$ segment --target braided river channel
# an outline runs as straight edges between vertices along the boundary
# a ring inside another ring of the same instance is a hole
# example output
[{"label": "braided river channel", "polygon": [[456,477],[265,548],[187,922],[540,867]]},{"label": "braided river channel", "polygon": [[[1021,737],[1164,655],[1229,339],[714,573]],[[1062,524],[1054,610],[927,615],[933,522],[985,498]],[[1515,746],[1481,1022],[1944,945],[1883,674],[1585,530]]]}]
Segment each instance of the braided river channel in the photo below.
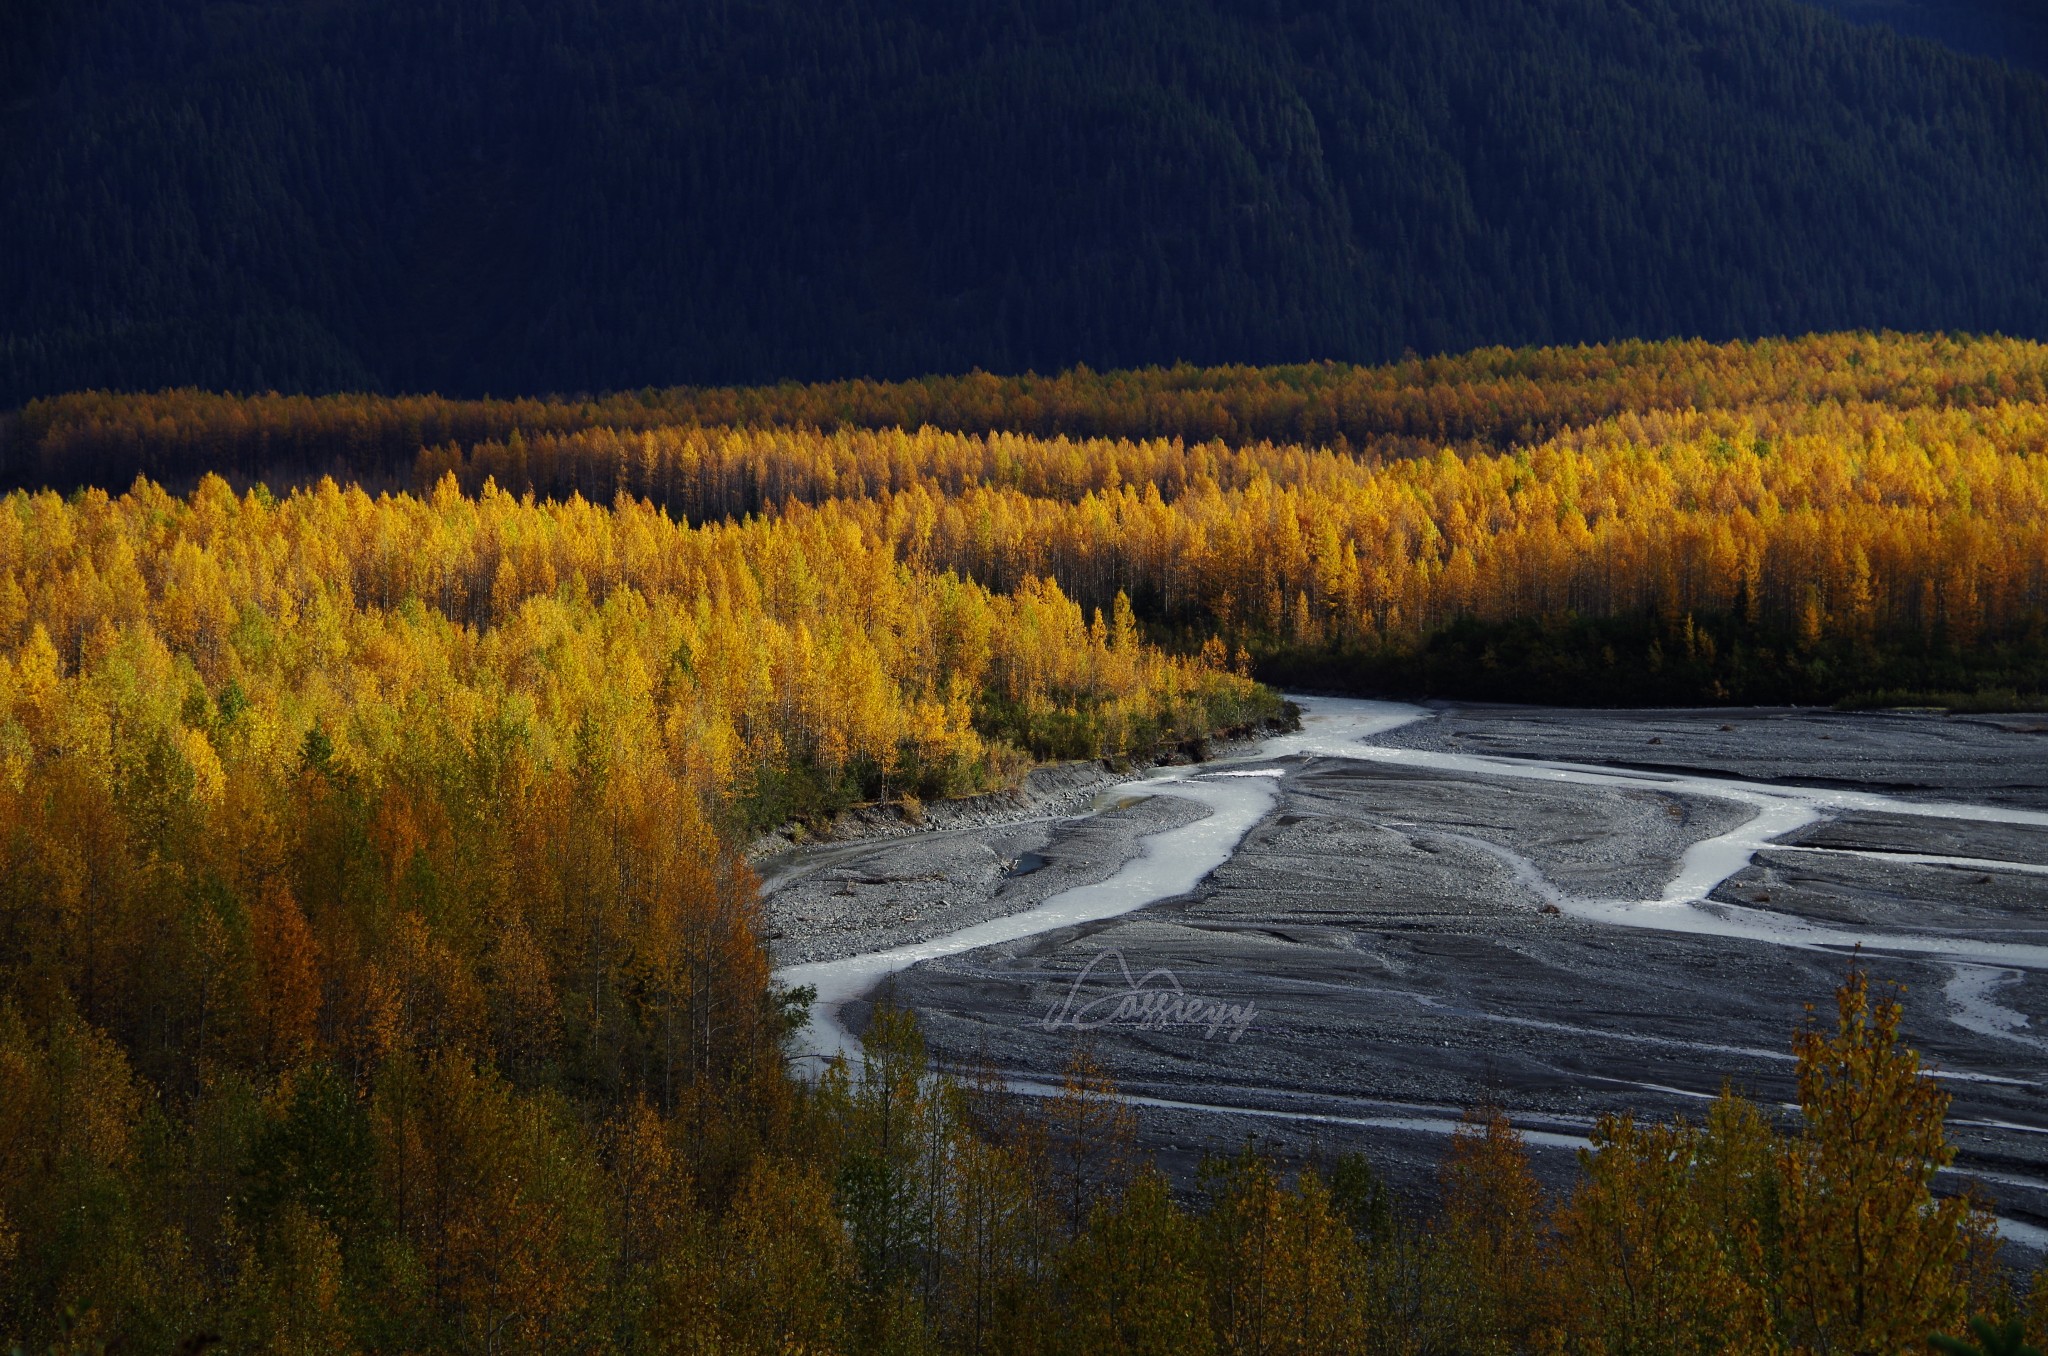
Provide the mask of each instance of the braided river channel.
[{"label": "braided river channel", "polygon": [[782,983],[816,988],[807,1056],[858,1055],[858,1033],[878,998],[917,1010],[936,1059],[957,1067],[996,1067],[1024,1093],[1054,1087],[1077,1041],[1086,1043],[1139,1109],[1142,1141],[1172,1173],[1253,1138],[1287,1158],[1362,1149],[1403,1192],[1426,1193],[1445,1139],[1469,1106],[1500,1106],[1527,1137],[1540,1172],[1563,1182],[1594,1118],[1606,1111],[1695,1116],[1726,1085],[1778,1107],[1793,1097],[1791,1037],[1810,1003],[1822,1018],[1851,959],[1906,987],[1907,1037],[1952,1095],[1953,1186],[1972,1180],[1997,1202],[2008,1241],[2024,1252],[2048,1246],[2048,717],[1772,710],[1584,711],[1301,698],[1302,728],[1123,782],[1087,767],[1037,776],[1029,795],[935,812],[930,830],[796,849],[763,870]]}]

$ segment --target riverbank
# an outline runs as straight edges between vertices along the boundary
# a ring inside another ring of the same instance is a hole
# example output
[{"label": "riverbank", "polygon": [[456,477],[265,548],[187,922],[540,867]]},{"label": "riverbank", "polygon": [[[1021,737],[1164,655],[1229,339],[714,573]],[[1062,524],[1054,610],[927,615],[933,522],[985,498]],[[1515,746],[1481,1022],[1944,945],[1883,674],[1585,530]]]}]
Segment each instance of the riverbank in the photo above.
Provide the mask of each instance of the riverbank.
[{"label": "riverbank", "polygon": [[1054,762],[1031,768],[1015,786],[976,795],[934,800],[897,800],[851,806],[820,827],[795,821],[753,837],[743,855],[762,872],[764,890],[772,893],[791,870],[802,870],[806,855],[828,846],[884,838],[985,829],[1094,812],[1104,791],[1145,777],[1162,768],[1186,767],[1249,756],[1267,739],[1300,729],[1298,708],[1285,706],[1280,717],[1251,729],[1231,731],[1212,738],[1169,744],[1139,756]]},{"label": "riverbank", "polygon": [[804,964],[908,944],[1030,909],[1062,891],[1102,880],[1137,855],[1144,838],[1202,817],[1198,808],[1157,798],[1141,784],[1163,774],[1231,763],[1254,755],[1268,739],[1300,727],[1291,719],[1251,735],[1162,750],[1152,758],[1059,763],[1034,769],[1010,790],[951,800],[924,802],[912,813],[901,803],[860,806],[836,816],[821,836],[794,826],[757,837],[746,852],[762,879],[764,926],[772,957],[779,966]]}]

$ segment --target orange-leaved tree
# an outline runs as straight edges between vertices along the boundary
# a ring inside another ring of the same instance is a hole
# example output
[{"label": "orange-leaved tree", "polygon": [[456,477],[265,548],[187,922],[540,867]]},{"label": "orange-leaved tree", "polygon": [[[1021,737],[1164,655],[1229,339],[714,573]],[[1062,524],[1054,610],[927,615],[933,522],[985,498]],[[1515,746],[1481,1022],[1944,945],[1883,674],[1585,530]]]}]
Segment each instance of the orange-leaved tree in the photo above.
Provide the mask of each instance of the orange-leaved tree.
[{"label": "orange-leaved tree", "polygon": [[1993,1218],[1969,1197],[1937,1197],[1932,1189],[1937,1173],[1955,1157],[1942,1124],[1949,1098],[1898,1036],[1904,1008],[1894,996],[1872,997],[1867,973],[1857,967],[1837,992],[1838,1023],[1832,1034],[1808,1027],[1795,1040],[1804,1131],[1781,1148],[1784,1317],[1789,1346],[1818,1353],[1900,1351],[1922,1348],[1931,1333],[1960,1327],[1996,1243]]}]

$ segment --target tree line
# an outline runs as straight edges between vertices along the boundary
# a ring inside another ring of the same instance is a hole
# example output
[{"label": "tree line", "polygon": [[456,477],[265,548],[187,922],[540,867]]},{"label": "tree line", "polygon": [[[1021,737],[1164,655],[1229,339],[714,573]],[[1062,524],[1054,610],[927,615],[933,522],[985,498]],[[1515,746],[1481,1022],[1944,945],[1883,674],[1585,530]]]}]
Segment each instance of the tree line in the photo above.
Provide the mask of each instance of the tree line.
[{"label": "tree line", "polygon": [[[2041,349],[2029,343],[1848,335],[1785,343],[1471,355],[1415,387],[1408,369],[1282,371],[1066,378],[1070,421],[1121,391],[1221,402],[1241,412],[1231,438],[1047,436],[1002,427],[1038,406],[1031,382],[972,378],[894,390],[882,411],[945,415],[967,429],[805,423],[842,393],[821,388],[675,394],[587,406],[331,397],[77,396],[25,409],[10,464],[30,475],[191,471],[211,455],[233,468],[280,456],[306,466],[362,463],[431,497],[445,477],[462,492],[623,503],[705,525],[772,522],[829,538],[848,532],[915,568],[949,572],[1003,595],[1047,579],[1078,605],[1114,614],[1120,597],[1151,638],[1192,654],[1212,638],[1271,678],[1325,687],[1573,702],[2040,701],[2048,665],[2048,402]],[[1291,427],[1327,399],[1351,411],[1359,442],[1278,442],[1250,435],[1267,422]],[[452,616],[484,620],[492,582],[471,576],[430,586]],[[1415,437],[1416,420],[1473,435],[1455,448]],[[757,423],[707,426],[694,416],[745,408]],[[411,576],[379,586],[402,598]]]},{"label": "tree line", "polygon": [[[2048,348],[2031,341],[1975,336],[1838,333],[1740,343],[1636,341],[1569,348],[1494,349],[1373,366],[1329,362],[1290,366],[1173,367],[1001,377],[985,372],[888,382],[858,380],[769,386],[652,388],[585,399],[462,400],[433,396],[226,394],[187,388],[145,393],[79,391],[29,401],[0,426],[0,486],[67,490],[87,484],[118,492],[140,475],[183,489],[209,473],[280,488],[329,476],[373,485],[431,487],[412,472],[419,451],[604,430],[624,434],[715,426],[836,430],[934,429],[971,434],[1017,433],[1050,439],[1296,444],[1385,460],[1440,451],[1505,451],[1626,412],[1705,411],[1795,403],[1874,402],[1902,410],[2048,401]],[[540,492],[607,498],[618,481],[599,463],[534,485]],[[772,498],[674,508],[715,514],[754,511]]]}]

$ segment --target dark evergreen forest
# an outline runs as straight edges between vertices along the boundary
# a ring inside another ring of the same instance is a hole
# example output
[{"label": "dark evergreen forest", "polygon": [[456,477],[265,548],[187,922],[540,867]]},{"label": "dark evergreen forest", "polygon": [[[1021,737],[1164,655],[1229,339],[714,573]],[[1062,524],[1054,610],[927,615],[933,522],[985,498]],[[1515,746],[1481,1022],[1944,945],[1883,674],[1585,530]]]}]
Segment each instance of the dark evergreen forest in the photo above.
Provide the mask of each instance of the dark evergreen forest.
[{"label": "dark evergreen forest", "polygon": [[1874,326],[2048,334],[2048,79],[1784,0],[1328,0],[1283,6],[1243,0],[657,3],[653,0],[422,0],[266,5],[205,0],[0,0],[0,404],[76,387],[568,393],[657,384],[1203,362],[1370,361],[1470,347],[1689,333],[1712,338]]},{"label": "dark evergreen forest", "polygon": [[2048,7],[2035,0],[1815,0],[1822,5],[1859,22],[1884,24],[1903,34],[1932,39],[1961,51],[2008,62],[2015,66],[2048,74]]}]

